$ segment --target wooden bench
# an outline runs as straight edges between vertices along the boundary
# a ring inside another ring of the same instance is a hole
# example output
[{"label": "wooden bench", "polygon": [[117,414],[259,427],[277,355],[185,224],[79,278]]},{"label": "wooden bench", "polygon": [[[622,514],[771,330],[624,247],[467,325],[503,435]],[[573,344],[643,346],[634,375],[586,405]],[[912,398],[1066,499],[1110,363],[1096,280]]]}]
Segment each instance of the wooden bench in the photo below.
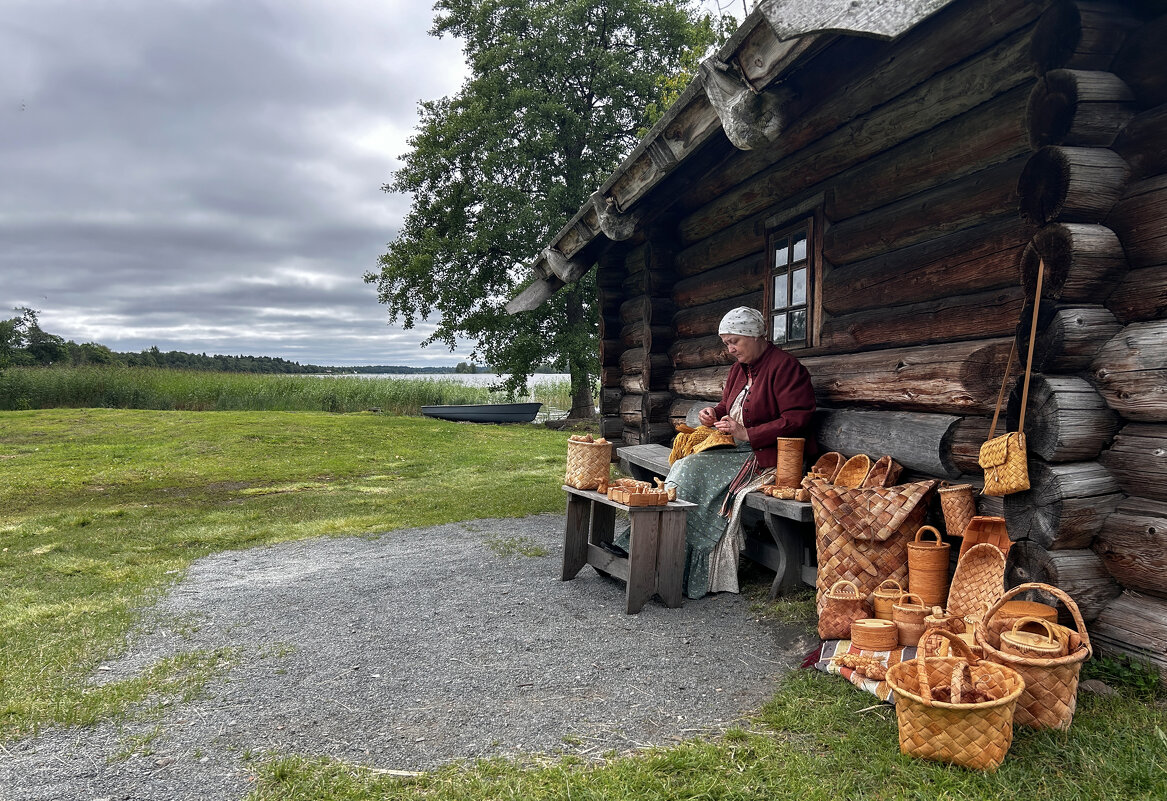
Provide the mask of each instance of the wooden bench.
[{"label": "wooden bench", "polygon": [[[685,532],[686,514],[695,504],[678,500],[659,506],[627,506],[597,492],[562,485],[567,494],[567,506],[562,581],[572,580],[586,563],[605,573],[626,581],[626,614],[636,614],[655,593],[668,608],[681,607],[685,552]],[[630,538],[627,557],[621,557],[604,549],[601,544],[613,542],[616,510],[624,511],[630,518]]]},{"label": "wooden bench", "polygon": [[[810,503],[779,499],[755,491],[748,494],[742,509],[745,544],[742,552],[750,559],[774,571],[775,576],[770,593],[771,600],[804,584],[813,586],[816,580],[817,566],[815,558],[813,515]],[[650,480],[654,477],[664,477],[669,469],[669,447],[659,444],[617,447],[620,469],[638,480]]]}]

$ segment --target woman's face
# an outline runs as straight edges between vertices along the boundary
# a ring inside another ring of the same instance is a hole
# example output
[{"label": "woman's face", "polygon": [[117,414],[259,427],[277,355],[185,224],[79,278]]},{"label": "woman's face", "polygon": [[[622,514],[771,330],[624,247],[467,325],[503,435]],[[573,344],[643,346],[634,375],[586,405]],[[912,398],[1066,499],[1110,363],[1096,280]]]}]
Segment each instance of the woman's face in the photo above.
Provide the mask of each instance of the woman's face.
[{"label": "woman's face", "polygon": [[720,337],[724,343],[729,354],[739,363],[750,364],[757,360],[765,351],[767,342],[764,337],[754,337],[731,334],[722,334]]}]

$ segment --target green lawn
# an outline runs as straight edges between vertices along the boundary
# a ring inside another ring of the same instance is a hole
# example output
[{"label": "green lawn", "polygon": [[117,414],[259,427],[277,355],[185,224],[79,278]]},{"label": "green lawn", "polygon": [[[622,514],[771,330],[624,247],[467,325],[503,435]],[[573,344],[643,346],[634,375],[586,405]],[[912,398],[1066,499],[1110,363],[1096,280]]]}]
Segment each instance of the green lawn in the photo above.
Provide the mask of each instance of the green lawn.
[{"label": "green lawn", "polygon": [[[340,415],[315,412],[196,412],[71,409],[0,413],[0,696],[0,744],[49,724],[86,725],[104,717],[124,715],[132,702],[163,696],[190,698],[208,677],[230,668],[230,652],[201,653],[160,664],[143,677],[94,689],[84,679],[100,661],[118,651],[139,610],[180,577],[193,559],[217,551],[320,535],[344,536],[470,519],[561,512],[566,435],[534,426],[484,427],[366,413]],[[591,763],[571,759],[481,762],[406,778],[352,765],[278,753],[259,760],[256,799],[985,799],[1057,801],[1167,798],[1167,711],[1161,694],[1145,685],[1143,674],[1100,662],[1122,693],[1113,699],[1083,694],[1073,728],[1068,734],[1018,730],[1010,756],[996,774],[982,774],[900,756],[894,715],[840,679],[802,670],[791,673],[750,725],[714,738]],[[756,600],[754,613],[810,622],[811,606],[804,597],[772,606]]]}]

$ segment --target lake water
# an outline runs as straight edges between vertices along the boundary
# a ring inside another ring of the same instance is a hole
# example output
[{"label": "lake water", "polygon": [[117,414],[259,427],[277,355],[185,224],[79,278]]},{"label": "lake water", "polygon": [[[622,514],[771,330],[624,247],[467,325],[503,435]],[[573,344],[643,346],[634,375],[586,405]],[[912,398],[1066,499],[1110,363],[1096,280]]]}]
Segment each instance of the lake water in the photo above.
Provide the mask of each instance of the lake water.
[{"label": "lake water", "polygon": [[[427,380],[455,381],[470,386],[487,386],[500,383],[508,377],[501,374],[471,373],[422,373],[390,374],[332,374],[350,377],[377,379]],[[536,374],[528,377],[528,385],[537,385],[567,381],[571,380],[569,374]]]}]

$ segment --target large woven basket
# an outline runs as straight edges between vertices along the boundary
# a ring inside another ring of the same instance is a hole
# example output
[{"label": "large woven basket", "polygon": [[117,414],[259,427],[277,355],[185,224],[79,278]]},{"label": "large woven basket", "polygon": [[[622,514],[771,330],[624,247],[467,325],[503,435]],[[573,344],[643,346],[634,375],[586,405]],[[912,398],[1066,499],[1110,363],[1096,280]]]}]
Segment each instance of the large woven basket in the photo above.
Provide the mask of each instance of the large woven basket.
[{"label": "large woven basket", "polygon": [[903,469],[901,465],[896,462],[888,455],[884,455],[873,464],[862,484],[863,487],[886,487],[894,485]]},{"label": "large woven basket", "polygon": [[809,492],[816,528],[818,607],[821,611],[822,595],[840,578],[855,582],[865,597],[870,596],[883,580],[893,579],[902,586],[907,584],[907,543],[918,528],[926,511],[926,500],[935,485],[936,480],[928,480],[886,488],[850,488],[835,486],[822,479],[807,479],[804,483]]},{"label": "large woven basket", "polygon": [[991,644],[982,627],[977,628],[975,634],[977,643],[984,651],[985,659],[1016,670],[1024,680],[1025,686],[1017,705],[1016,720],[1018,724],[1040,729],[1066,730],[1070,727],[1076,707],[1077,690],[1081,665],[1092,656],[1092,648],[1085,624],[1076,603],[1064,592],[1054,586],[1038,583],[1024,583],[1009,590],[986,612],[985,621],[992,621],[999,608],[1017,594],[1031,590],[1039,590],[1053,595],[1064,604],[1072,617],[1077,630],[1070,638],[1068,655],[1055,658],[1037,658],[1006,653]]},{"label": "large woven basket", "polygon": [[846,461],[840,469],[834,480],[834,484],[842,487],[857,488],[862,487],[871,468],[871,458],[863,454],[857,454]]},{"label": "large woven basket", "polygon": [[[949,563],[950,545],[941,539],[940,533],[935,527],[925,525],[917,530],[914,540],[908,543],[909,591],[920,596],[927,606],[942,606],[946,603],[949,586]],[[934,540],[921,538],[926,532],[934,536]]]},{"label": "large woven basket", "polygon": [[961,617],[971,624],[979,622],[987,608],[1000,598],[1004,590],[1005,557],[996,546],[988,543],[982,543],[972,547],[960,557],[950,587],[947,610],[950,615]]},{"label": "large woven basket", "polygon": [[[885,678],[895,697],[901,752],[911,756],[956,764],[979,770],[995,771],[1003,761],[1012,741],[1014,712],[1025,685],[1021,676],[1015,669],[977,658],[957,636],[945,631],[929,632],[929,638],[942,637],[949,639],[950,650],[957,655],[942,657],[920,657],[891,666]],[[956,677],[976,690],[991,695],[995,699],[974,703],[957,703],[934,700],[932,689],[948,683],[952,695],[963,697],[963,688],[953,688],[958,683]],[[968,665],[967,675],[961,662]]]},{"label": "large woven basket", "polygon": [[951,536],[963,536],[965,530],[969,523],[976,514],[975,492],[973,486],[968,484],[949,485],[945,481],[938,490],[938,494],[947,532]]},{"label": "large woven basket", "polygon": [[578,489],[593,490],[609,482],[612,446],[610,442],[587,442],[569,439],[567,451],[565,484]]}]

